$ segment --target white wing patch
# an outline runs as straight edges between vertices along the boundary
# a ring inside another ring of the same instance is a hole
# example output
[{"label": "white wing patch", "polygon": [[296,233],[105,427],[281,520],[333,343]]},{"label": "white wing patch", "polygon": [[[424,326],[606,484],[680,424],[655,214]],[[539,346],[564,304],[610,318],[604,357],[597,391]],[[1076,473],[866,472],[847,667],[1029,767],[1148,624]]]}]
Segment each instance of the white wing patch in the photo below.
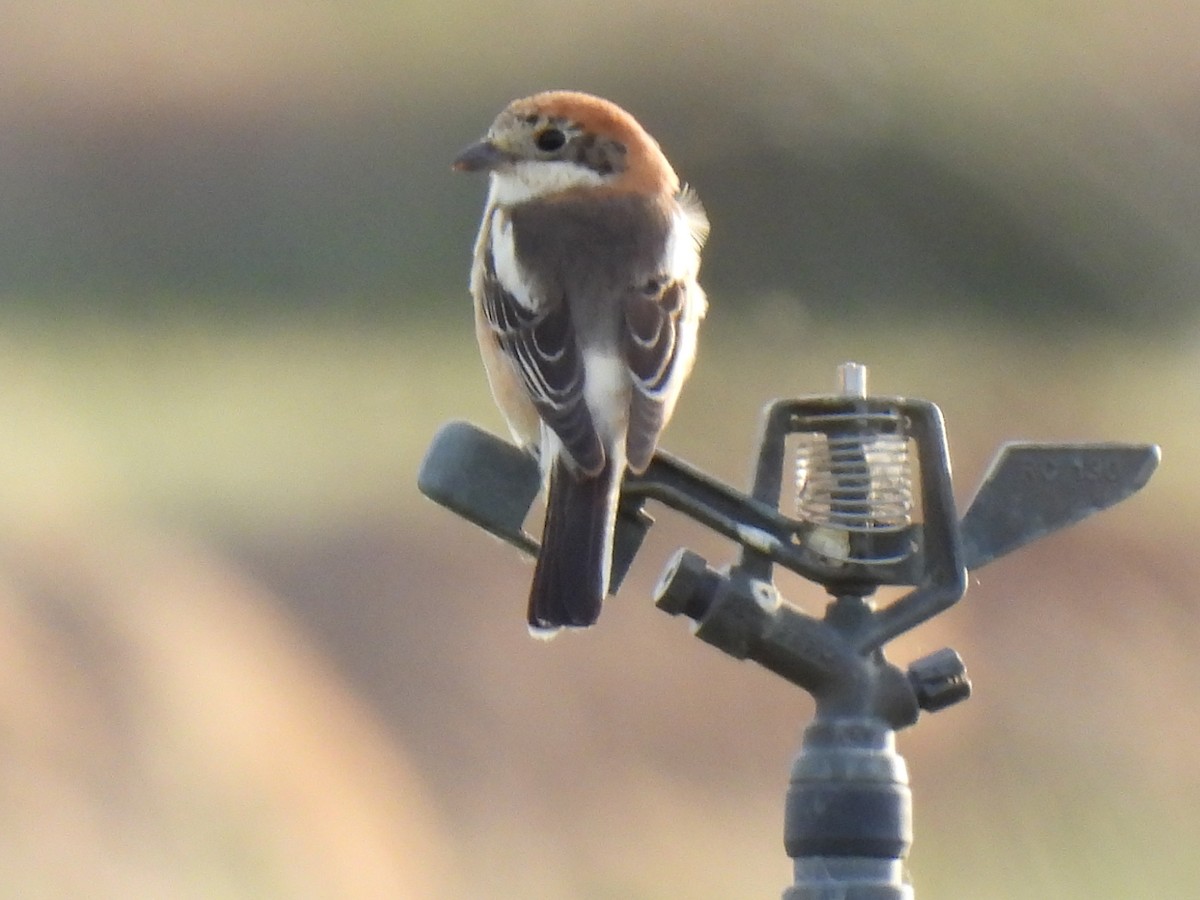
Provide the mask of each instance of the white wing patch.
[{"label": "white wing patch", "polygon": [[669,274],[671,280],[687,281],[695,277],[699,264],[699,255],[682,219],[678,213],[670,230],[664,252],[662,270]]},{"label": "white wing patch", "polygon": [[502,209],[496,208],[492,213],[491,236],[491,252],[496,276],[503,288],[526,310],[534,310],[540,305],[533,293],[531,280],[517,258],[516,253],[512,222]]},{"label": "white wing patch", "polygon": [[675,280],[688,281],[697,278],[700,262],[700,251],[707,227],[707,220],[695,220],[686,208],[680,208],[674,213],[664,252],[662,268]]}]

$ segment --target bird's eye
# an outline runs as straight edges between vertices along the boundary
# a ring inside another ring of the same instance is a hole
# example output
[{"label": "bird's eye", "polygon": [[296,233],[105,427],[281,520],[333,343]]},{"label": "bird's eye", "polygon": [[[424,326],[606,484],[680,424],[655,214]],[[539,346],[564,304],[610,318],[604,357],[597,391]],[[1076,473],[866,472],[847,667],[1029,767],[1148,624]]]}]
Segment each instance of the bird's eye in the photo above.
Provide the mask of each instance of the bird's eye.
[{"label": "bird's eye", "polygon": [[538,149],[543,152],[553,152],[562,148],[566,142],[566,135],[559,129],[551,127],[542,130],[535,135],[535,144]]}]

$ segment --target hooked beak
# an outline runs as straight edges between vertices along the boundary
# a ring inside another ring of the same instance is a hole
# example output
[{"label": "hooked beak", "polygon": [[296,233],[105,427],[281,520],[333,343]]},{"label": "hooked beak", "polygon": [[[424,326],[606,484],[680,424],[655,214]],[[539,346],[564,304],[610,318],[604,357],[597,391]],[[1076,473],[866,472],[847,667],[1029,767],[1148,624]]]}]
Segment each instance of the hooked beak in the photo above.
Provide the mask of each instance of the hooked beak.
[{"label": "hooked beak", "polygon": [[509,155],[491,142],[485,139],[466,148],[453,160],[452,167],[455,171],[470,172],[493,170],[510,159]]}]

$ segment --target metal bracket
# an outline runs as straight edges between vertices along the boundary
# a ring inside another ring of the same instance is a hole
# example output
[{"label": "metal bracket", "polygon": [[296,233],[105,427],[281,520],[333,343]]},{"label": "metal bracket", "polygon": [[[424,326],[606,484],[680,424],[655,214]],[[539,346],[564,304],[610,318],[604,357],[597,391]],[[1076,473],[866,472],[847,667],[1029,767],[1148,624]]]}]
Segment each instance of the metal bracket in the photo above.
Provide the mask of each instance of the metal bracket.
[{"label": "metal bracket", "polygon": [[[1131,496],[1148,482],[1160,460],[1160,448],[1149,444],[1091,443],[1013,443],[1002,444],[988,467],[982,481],[959,524],[966,567],[973,571],[1031,542],[1110,507]],[[524,523],[541,487],[541,477],[534,457],[504,440],[466,421],[453,421],[438,430],[419,469],[418,487],[427,497],[529,555],[537,554],[538,542],[524,530]],[[629,476],[623,489],[623,515],[619,522],[617,543],[636,553],[651,520],[632,512],[650,497],[689,516],[754,553],[771,547],[770,534],[788,526],[778,510],[718,481],[680,459],[660,450],[644,476]],[[613,561],[624,572],[633,557]]]}]

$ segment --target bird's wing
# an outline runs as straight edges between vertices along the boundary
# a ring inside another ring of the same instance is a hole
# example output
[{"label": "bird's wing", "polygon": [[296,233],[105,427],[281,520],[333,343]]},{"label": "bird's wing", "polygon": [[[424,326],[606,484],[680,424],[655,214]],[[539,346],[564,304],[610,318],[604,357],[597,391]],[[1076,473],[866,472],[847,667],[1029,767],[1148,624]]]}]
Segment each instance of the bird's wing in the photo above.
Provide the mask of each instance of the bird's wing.
[{"label": "bird's wing", "polygon": [[706,299],[695,279],[699,265],[699,253],[708,235],[708,219],[696,194],[686,187],[675,196],[658,273],[628,292],[624,304],[624,351],[634,385],[627,441],[628,466],[639,474],[651,461],[660,432],[669,419],[683,382],[687,378],[694,358],[697,323],[706,309]]},{"label": "bird's wing", "polygon": [[541,418],[552,429],[575,464],[585,473],[596,474],[604,468],[606,454],[585,401],[583,360],[575,339],[573,326],[564,298],[533,298],[527,286],[505,285],[513,279],[497,273],[495,242],[487,255],[481,285],[481,297],[484,316],[499,346],[513,365]]},{"label": "bird's wing", "polygon": [[681,370],[680,359],[682,317],[689,286],[677,280],[664,284],[656,280],[647,284],[642,291],[627,295],[624,306],[625,316],[624,340],[626,361],[634,383],[626,447],[630,469],[641,473],[649,463],[677,393],[679,381],[687,374]]}]

